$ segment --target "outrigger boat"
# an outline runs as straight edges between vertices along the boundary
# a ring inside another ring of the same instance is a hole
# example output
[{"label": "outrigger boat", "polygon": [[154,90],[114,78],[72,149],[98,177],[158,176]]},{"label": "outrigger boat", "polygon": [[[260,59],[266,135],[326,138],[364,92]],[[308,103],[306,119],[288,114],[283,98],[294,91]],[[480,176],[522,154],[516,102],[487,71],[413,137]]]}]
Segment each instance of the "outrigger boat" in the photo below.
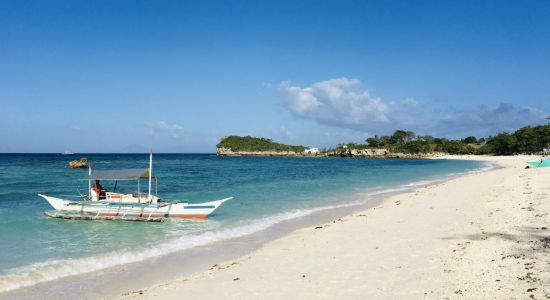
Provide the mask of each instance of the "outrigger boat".
[{"label": "outrigger boat", "polygon": [[540,167],[549,167],[550,165],[550,158],[546,158],[546,159],[543,158],[538,161],[528,162],[528,164],[532,166],[537,168]]},{"label": "outrigger boat", "polygon": [[[155,179],[155,195],[158,189],[158,178],[152,174],[152,154],[150,154],[149,169],[100,170],[92,170],[90,163],[88,170],[88,185],[88,196],[81,196],[84,200],[76,201],[38,194],[41,197],[48,201],[56,212],[44,212],[47,216],[55,218],[86,220],[116,220],[139,221],[161,221],[165,218],[206,218],[215,210],[226,201],[233,199],[233,197],[202,203],[193,204],[186,201],[166,201],[152,194],[152,179]],[[115,188],[117,181],[137,180],[137,195],[105,191],[99,183],[100,180],[109,181],[115,181]],[[144,179],[148,179],[148,193],[141,193],[139,182]],[[92,186],[92,180],[97,184]]]}]

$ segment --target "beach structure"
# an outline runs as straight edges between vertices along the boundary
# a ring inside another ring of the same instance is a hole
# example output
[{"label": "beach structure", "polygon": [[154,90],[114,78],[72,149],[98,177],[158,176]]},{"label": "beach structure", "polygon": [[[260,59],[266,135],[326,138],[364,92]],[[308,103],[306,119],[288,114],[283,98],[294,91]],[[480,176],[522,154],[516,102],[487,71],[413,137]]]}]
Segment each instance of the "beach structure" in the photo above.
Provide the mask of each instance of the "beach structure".
[{"label": "beach structure", "polygon": [[310,154],[314,155],[315,154],[319,154],[320,152],[319,148],[313,147],[314,148],[309,148],[304,150],[304,154]]},{"label": "beach structure", "polygon": [[[88,165],[88,178],[83,180],[88,180],[88,195],[82,195],[83,200],[75,201],[39,194],[38,195],[48,201],[56,211],[44,213],[50,217],[68,219],[81,219],[89,220],[93,219],[141,221],[156,221],[163,218],[206,218],[223,203],[234,198],[233,197],[202,203],[193,204],[186,201],[166,201],[157,196],[158,181],[152,170],[152,152],[149,158],[149,169],[143,169],[105,170],[106,171],[92,170],[91,164]],[[132,194],[116,193],[116,187],[117,181],[137,181],[137,192]],[[100,181],[114,181],[115,183],[113,191],[107,191],[101,186]],[[147,193],[142,193],[140,186],[142,180],[147,180]],[[155,193],[152,192],[152,184],[155,179]]]}]

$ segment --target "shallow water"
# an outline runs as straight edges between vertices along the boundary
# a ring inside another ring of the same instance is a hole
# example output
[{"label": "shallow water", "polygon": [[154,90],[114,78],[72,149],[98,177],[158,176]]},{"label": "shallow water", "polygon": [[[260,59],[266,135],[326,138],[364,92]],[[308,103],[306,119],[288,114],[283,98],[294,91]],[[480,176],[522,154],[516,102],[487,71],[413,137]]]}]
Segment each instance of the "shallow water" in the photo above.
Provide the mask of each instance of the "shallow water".
[{"label": "shallow water", "polygon": [[[440,179],[450,175],[483,168],[482,163],[469,161],[329,158],[229,157],[219,157],[209,154],[157,154],[154,158],[154,171],[159,178],[158,194],[165,199],[175,200],[186,199],[196,203],[231,196],[236,198],[222,205],[208,220],[171,220],[161,223],[97,221],[70,221],[45,218],[42,213],[51,208],[37,193],[63,197],[76,197],[87,190],[87,181],[81,181],[86,175],[87,170],[70,170],[66,166],[69,160],[85,156],[93,160],[95,169],[132,168],[147,168],[148,154],[98,154],[76,155],[36,154],[0,154],[0,262],[0,291],[104,268],[123,263],[134,262],[161,255],[259,231],[283,221],[307,215],[323,207],[341,207],[364,201],[367,195],[383,190],[404,188],[412,184]],[[117,184],[117,191],[136,190],[135,182]],[[105,188],[112,189],[110,184],[104,183]],[[144,180],[141,187],[147,186]]]}]

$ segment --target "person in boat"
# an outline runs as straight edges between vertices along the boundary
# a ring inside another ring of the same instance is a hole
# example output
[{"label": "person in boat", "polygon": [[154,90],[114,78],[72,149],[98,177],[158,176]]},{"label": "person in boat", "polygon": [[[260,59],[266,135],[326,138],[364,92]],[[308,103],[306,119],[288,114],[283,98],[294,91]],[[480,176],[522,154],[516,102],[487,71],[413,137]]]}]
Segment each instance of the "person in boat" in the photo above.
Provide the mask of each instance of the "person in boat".
[{"label": "person in boat", "polygon": [[103,187],[100,182],[100,180],[95,180],[95,183],[92,189],[96,194],[97,195],[99,200],[104,199],[106,198],[106,194],[107,190],[103,188]]}]

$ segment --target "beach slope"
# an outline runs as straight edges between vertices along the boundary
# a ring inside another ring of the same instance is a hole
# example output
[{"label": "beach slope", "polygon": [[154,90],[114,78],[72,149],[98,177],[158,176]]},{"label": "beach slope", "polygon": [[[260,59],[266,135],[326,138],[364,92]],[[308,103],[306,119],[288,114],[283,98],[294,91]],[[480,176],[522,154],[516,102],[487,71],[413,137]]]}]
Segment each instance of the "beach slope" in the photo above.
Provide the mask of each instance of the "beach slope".
[{"label": "beach slope", "polygon": [[[137,291],[130,291],[121,297],[127,299],[180,299],[186,296],[203,299],[453,299],[521,299],[550,297],[550,179],[550,168],[524,169],[531,157],[518,156],[514,157],[482,157],[503,167],[489,171],[470,174],[439,184],[422,187],[413,192],[392,196],[376,207],[314,227],[304,228],[269,243],[260,249],[246,256],[212,266],[209,270]],[[462,157],[467,159],[481,159],[472,157]]]}]

